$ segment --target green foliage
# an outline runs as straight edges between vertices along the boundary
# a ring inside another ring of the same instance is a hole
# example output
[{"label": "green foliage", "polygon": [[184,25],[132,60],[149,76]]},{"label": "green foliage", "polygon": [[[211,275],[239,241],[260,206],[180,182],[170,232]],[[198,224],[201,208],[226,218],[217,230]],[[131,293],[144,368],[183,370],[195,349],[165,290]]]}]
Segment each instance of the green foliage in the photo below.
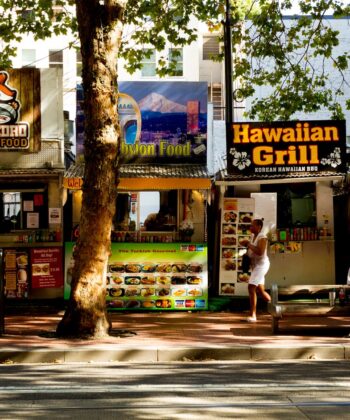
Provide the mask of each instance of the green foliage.
[{"label": "green foliage", "polygon": [[[233,59],[234,79],[241,81],[243,95],[247,98],[255,94],[255,86],[264,86],[267,93],[266,97],[253,100],[250,108],[246,114],[248,118],[270,121],[279,119],[286,120],[293,118],[296,112],[312,113],[322,109],[329,109],[332,118],[345,118],[340,101],[344,93],[344,85],[348,83],[349,52],[340,53],[335,50],[339,44],[339,34],[336,23],[324,18],[333,14],[337,17],[346,16],[349,12],[349,6],[338,0],[303,0],[298,3],[303,16],[293,16],[289,13],[290,19],[282,19],[295,2],[285,0],[280,2],[260,0],[258,9],[247,10],[243,24],[242,20],[233,22],[232,35],[233,45],[240,46]],[[349,108],[349,100],[346,107]]]},{"label": "green foliage", "polygon": [[[43,39],[49,37],[54,34],[67,33],[68,30],[75,29],[75,19],[67,9],[67,6],[71,5],[75,2],[68,0],[55,0],[55,8],[52,0],[15,0],[0,0],[0,12],[2,18],[0,22],[0,38],[5,45],[12,46],[14,41],[19,42],[26,34],[30,33],[34,35],[34,40]],[[9,49],[1,53],[1,65],[7,64],[13,54],[13,50]]]},{"label": "green foliage", "polygon": [[[339,34],[335,25],[331,25],[325,16],[333,14],[336,18],[350,15],[350,6],[340,0],[298,0],[302,15],[287,20],[283,18],[296,2],[291,0],[231,0],[231,14],[234,79],[240,84],[239,97],[249,98],[254,95],[256,86],[268,87],[270,93],[264,98],[253,101],[247,114],[248,118],[265,120],[290,119],[297,111],[314,112],[322,108],[329,109],[334,118],[343,117],[343,112],[339,102],[342,96],[349,65],[349,53],[336,54],[336,49],[339,44]],[[217,33],[222,41],[222,23],[225,18],[225,0],[127,0],[123,19],[124,29],[120,52],[120,57],[124,58],[127,70],[131,73],[141,68],[143,58],[149,56],[151,49],[158,51],[157,73],[161,76],[177,74],[175,52],[171,59],[163,54],[165,47],[179,48],[194,41],[197,36],[197,21],[205,22],[210,30]],[[15,54],[14,44],[28,33],[33,33],[36,40],[77,30],[74,12],[75,1],[71,0],[0,0],[0,37],[2,41],[1,68],[9,67],[11,57]],[[336,74],[339,81],[338,87],[329,82]],[[330,67],[330,63],[333,69],[330,75],[325,69]],[[223,58],[222,53],[213,59],[219,60]],[[99,0],[88,0],[98,5]]]}]

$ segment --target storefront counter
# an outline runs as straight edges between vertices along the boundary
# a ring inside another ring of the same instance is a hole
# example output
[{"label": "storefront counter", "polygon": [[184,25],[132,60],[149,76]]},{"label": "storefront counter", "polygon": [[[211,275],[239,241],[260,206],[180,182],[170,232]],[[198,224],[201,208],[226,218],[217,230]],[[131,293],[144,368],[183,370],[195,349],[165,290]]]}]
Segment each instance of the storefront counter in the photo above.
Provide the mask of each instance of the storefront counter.
[{"label": "storefront counter", "polygon": [[269,248],[270,269],[266,277],[266,286],[268,287],[275,283],[282,287],[286,286],[302,284],[331,284],[336,283],[335,274],[334,249],[335,241],[331,239],[320,239],[320,240],[271,244]]}]

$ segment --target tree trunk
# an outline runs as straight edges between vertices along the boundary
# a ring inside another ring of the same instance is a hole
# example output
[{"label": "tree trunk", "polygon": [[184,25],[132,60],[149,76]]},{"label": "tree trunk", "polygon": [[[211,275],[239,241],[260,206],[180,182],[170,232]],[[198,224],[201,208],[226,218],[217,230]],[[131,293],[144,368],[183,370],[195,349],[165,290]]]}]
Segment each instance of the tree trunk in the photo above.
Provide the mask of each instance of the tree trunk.
[{"label": "tree trunk", "polygon": [[77,242],[74,253],[75,263],[72,278],[70,299],[65,313],[57,328],[57,336],[84,337],[92,339],[106,336],[111,325],[108,319],[106,307],[106,275],[108,258],[110,254],[110,242],[112,221],[115,211],[118,178],[119,126],[117,112],[117,59],[122,32],[123,6],[120,0],[106,0],[100,4],[100,0],[76,0],[78,26],[81,48],[83,67],[84,109],[85,117],[85,140],[84,147],[85,169],[83,187],[83,196],[80,226],[80,236]]}]

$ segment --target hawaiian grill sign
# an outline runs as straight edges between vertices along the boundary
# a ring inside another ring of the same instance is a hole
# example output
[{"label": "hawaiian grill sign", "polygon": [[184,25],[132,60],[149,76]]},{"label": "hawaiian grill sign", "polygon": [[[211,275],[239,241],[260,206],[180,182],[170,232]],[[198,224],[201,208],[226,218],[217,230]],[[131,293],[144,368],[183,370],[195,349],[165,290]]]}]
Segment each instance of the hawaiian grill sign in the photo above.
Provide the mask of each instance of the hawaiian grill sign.
[{"label": "hawaiian grill sign", "polygon": [[252,122],[244,122],[229,124],[227,128],[227,167],[228,173],[238,175],[257,175],[298,173],[309,172],[345,172],[346,133],[345,121],[291,121],[283,122],[279,121],[270,123]]},{"label": "hawaiian grill sign", "polygon": [[17,97],[17,90],[13,88],[9,83],[8,85],[9,74],[2,70],[0,73],[0,150],[20,150],[29,148],[29,140],[30,136],[29,129],[29,124],[26,122],[19,121],[21,104]]}]

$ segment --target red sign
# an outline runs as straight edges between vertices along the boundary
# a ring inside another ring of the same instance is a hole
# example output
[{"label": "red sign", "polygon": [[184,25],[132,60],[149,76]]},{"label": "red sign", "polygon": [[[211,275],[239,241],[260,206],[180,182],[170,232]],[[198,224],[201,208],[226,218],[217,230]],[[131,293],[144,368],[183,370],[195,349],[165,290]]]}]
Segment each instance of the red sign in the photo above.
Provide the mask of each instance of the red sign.
[{"label": "red sign", "polygon": [[55,288],[63,286],[62,254],[61,248],[40,248],[36,249],[31,249],[31,264],[32,286],[33,289],[38,288]]}]

